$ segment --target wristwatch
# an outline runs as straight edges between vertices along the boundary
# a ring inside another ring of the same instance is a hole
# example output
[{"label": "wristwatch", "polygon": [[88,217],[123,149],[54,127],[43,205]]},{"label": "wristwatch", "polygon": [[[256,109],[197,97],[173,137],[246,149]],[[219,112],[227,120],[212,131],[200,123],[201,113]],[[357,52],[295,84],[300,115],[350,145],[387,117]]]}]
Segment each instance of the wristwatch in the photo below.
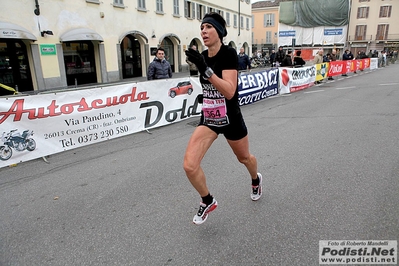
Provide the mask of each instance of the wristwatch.
[{"label": "wristwatch", "polygon": [[204,73],[204,79],[208,79],[214,74],[213,70],[209,67],[207,67]]}]

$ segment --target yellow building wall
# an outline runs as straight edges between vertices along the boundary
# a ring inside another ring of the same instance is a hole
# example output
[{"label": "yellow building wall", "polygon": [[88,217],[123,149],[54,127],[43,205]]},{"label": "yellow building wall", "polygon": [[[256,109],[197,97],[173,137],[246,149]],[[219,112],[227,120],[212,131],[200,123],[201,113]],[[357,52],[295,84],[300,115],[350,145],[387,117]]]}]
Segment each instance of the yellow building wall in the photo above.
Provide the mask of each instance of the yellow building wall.
[{"label": "yellow building wall", "polygon": [[[272,43],[276,45],[277,45],[278,41],[278,34],[279,12],[279,8],[278,6],[276,7],[258,9],[254,9],[252,10],[252,14],[254,18],[254,23],[252,31],[253,33],[253,45],[259,45],[266,44],[266,32],[271,30],[272,34]],[[267,14],[274,14],[275,21],[274,22],[274,26],[270,26],[266,27],[264,25],[264,15]]]}]

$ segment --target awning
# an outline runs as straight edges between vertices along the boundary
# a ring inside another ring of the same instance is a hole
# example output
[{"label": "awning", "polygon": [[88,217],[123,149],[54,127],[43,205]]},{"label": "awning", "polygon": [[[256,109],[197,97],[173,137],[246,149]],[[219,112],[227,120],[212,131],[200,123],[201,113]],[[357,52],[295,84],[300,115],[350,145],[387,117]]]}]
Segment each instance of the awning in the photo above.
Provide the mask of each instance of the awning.
[{"label": "awning", "polygon": [[123,34],[119,37],[119,43],[121,43],[126,36],[129,35],[138,35],[142,37],[144,40],[145,38],[146,43],[148,43],[148,39],[143,33],[139,31],[133,30],[134,31],[130,31]]},{"label": "awning", "polygon": [[62,42],[75,41],[86,41],[84,40],[98,41],[103,42],[103,39],[101,35],[100,35],[96,32],[90,29],[84,28],[78,28],[66,32],[60,36],[60,41]]},{"label": "awning", "polygon": [[18,25],[12,23],[4,22],[0,21],[0,38],[22,39],[37,41],[37,38],[31,33],[26,29]]},{"label": "awning", "polygon": [[164,35],[159,39],[159,43],[160,43],[164,40],[163,39],[167,37],[176,39],[180,45],[181,42],[178,36],[172,33],[168,33]]}]

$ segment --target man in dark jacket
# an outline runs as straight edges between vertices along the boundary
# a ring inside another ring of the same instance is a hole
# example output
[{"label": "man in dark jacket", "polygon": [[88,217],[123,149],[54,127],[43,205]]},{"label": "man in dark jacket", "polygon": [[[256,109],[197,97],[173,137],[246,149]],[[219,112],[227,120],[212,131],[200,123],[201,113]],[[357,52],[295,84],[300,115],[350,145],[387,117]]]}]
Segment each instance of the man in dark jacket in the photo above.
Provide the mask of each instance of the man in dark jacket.
[{"label": "man in dark jacket", "polygon": [[156,51],[156,55],[154,59],[150,64],[148,68],[147,74],[147,78],[148,80],[172,78],[172,71],[171,66],[168,61],[165,60],[165,52],[163,48],[158,48]]},{"label": "man in dark jacket", "polygon": [[294,67],[301,67],[305,65],[306,63],[301,56],[301,52],[299,49],[297,52],[296,50],[296,55],[294,56],[293,63]]},{"label": "man in dark jacket", "polygon": [[293,66],[292,57],[292,51],[290,50],[288,50],[287,54],[282,61],[280,65],[280,66],[285,67],[291,67]]},{"label": "man in dark jacket", "polygon": [[354,58],[352,52],[348,50],[345,50],[345,52],[343,56],[343,60],[353,60]]},{"label": "man in dark jacket", "polygon": [[[336,51],[337,50],[333,49],[329,59],[330,62],[335,61],[336,61],[337,57],[336,59]],[[328,79],[329,80],[334,80],[333,77],[329,76]]]},{"label": "man in dark jacket", "polygon": [[270,63],[272,67],[275,66],[275,62],[276,54],[275,50],[272,50],[270,56]]},{"label": "man in dark jacket", "polygon": [[[353,60],[354,58],[352,53],[348,49],[346,50],[345,51],[343,55],[343,60]],[[347,76],[347,74],[345,73],[343,74],[341,75],[343,76]],[[356,74],[356,71],[355,72]]]},{"label": "man in dark jacket", "polygon": [[251,68],[251,63],[249,58],[248,55],[246,55],[244,51],[244,47],[241,47],[238,56],[238,69],[241,70],[246,70]]},{"label": "man in dark jacket", "polygon": [[[276,65],[276,66],[281,64],[283,60],[285,57],[285,53],[282,46],[280,46],[278,51],[277,51],[275,59]],[[278,61],[278,65],[277,63]]]}]

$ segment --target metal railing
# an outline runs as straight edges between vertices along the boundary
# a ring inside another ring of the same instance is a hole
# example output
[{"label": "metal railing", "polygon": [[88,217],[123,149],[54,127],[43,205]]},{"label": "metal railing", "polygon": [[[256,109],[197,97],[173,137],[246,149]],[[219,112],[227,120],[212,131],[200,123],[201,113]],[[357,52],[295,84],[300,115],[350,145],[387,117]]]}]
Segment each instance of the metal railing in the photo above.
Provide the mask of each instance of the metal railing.
[{"label": "metal railing", "polygon": [[362,36],[351,35],[349,36],[348,37],[348,41],[372,41],[372,37],[374,36],[370,35],[366,35]]},{"label": "metal railing", "polygon": [[383,40],[388,41],[399,41],[399,34],[390,34],[386,35],[375,35],[373,38],[373,35],[369,35],[361,36],[352,35],[348,36],[348,41],[375,41],[373,40],[379,41]]}]

